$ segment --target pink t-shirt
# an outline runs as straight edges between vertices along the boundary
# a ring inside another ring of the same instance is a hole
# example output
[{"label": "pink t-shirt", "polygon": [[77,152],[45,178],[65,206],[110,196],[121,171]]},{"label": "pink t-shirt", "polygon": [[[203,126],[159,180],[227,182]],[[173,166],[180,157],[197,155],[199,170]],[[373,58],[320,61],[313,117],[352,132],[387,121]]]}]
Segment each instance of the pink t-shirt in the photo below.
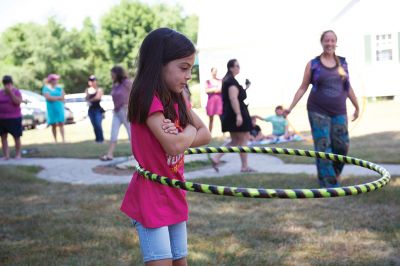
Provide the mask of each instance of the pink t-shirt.
[{"label": "pink t-shirt", "polygon": [[[188,205],[186,199],[186,191],[170,187],[148,180],[135,172],[127,190],[121,206],[121,211],[142,224],[146,228],[156,228],[170,225],[182,222],[188,220]],[[160,143],[153,134],[146,124],[131,123],[131,140],[132,152],[139,164],[145,169],[160,175],[184,181],[184,154],[173,156],[166,154]],[[159,98],[154,96],[149,112],[149,116],[157,112],[163,112],[164,109]],[[179,123],[179,117],[175,123],[178,129],[181,129]],[[175,103],[175,109],[178,115],[178,105]]]},{"label": "pink t-shirt", "polygon": [[[0,89],[0,119],[4,119],[19,118],[23,115],[21,115],[21,110],[20,105],[15,105],[9,95],[7,95],[4,89]],[[19,90],[15,88],[12,88],[12,93],[13,91],[14,95],[21,98],[21,94]]]}]

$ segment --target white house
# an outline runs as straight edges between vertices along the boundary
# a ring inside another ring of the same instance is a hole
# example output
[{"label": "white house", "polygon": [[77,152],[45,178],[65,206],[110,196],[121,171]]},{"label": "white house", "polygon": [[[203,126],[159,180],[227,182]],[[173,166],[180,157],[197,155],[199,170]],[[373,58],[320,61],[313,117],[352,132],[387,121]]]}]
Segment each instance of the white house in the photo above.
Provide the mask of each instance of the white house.
[{"label": "white house", "polygon": [[[358,96],[377,96],[400,95],[400,18],[395,0],[307,0],[265,1],[249,0],[243,1],[223,0],[217,1],[205,0],[200,10],[198,45],[199,54],[200,80],[203,85],[209,77],[211,67],[216,66],[219,71],[219,77],[223,77],[226,71],[226,64],[229,59],[237,58],[241,66],[241,73],[237,78],[242,85],[247,77],[253,84],[248,92],[248,102],[253,107],[270,106],[280,104],[288,105],[301,82],[306,64],[311,59],[322,52],[319,39],[322,32],[328,29],[334,30],[338,36],[337,54],[346,57],[349,64],[351,82]],[[206,103],[206,94],[203,92],[202,105]]]}]

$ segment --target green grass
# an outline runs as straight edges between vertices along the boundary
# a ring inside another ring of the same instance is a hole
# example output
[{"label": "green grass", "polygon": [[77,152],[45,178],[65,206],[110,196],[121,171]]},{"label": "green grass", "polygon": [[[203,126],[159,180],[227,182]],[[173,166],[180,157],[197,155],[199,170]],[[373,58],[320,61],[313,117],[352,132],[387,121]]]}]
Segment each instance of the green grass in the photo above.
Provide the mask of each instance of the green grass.
[{"label": "green grass", "polygon": [[[400,132],[393,132],[374,133],[373,134],[351,138],[349,156],[351,156],[377,163],[387,163],[400,164]],[[61,144],[48,143],[24,145],[23,149],[35,149],[37,153],[23,155],[26,157],[55,157],[78,158],[97,158],[108,150],[108,144],[97,144],[92,141],[83,141]],[[125,139],[118,142],[114,155],[115,157],[122,156],[127,156],[131,155],[131,150],[129,141]],[[301,142],[293,142],[276,145],[267,145],[271,147],[283,147],[299,149],[309,149],[313,150],[313,144],[309,141],[303,141]],[[276,155],[287,163],[314,163],[314,159],[305,157],[295,156]],[[208,146],[221,146],[224,142],[222,138],[213,138],[211,142]]]},{"label": "green grass", "polygon": [[[400,179],[395,177],[389,185],[382,190],[353,197],[304,200],[271,200],[238,198],[192,193],[187,194],[190,207],[190,219],[188,225],[189,265],[399,265],[400,259]],[[127,218],[118,210],[127,185],[103,185],[91,186],[50,183],[34,178],[38,169],[34,167],[22,167],[0,166],[0,265],[142,265],[137,236]],[[195,180],[199,182],[234,186],[282,188],[313,187],[317,184],[314,177],[303,175],[273,175],[236,176]],[[343,181],[345,185],[363,182],[371,178],[347,176]]]},{"label": "green grass", "polygon": [[[25,157],[55,157],[78,158],[97,158],[106,153],[108,146],[107,140],[104,144],[96,144],[94,141],[94,136],[92,127],[88,119],[77,123],[65,126],[67,144],[54,144],[50,126],[49,128],[24,131],[22,139],[23,149],[39,151],[36,153],[22,155]],[[349,155],[378,163],[400,163],[400,131],[388,131],[384,132],[351,137]],[[124,128],[120,128],[120,138],[115,151],[115,157],[132,155],[129,141]],[[313,149],[312,140],[290,143],[285,143],[277,145],[268,145],[273,146],[304,149]],[[314,160],[309,158],[296,156],[278,156],[287,163],[314,163]],[[103,122],[104,135],[106,140],[109,139],[111,124],[111,118],[109,115]],[[214,137],[208,146],[221,146],[224,142],[223,137]],[[381,111],[384,106],[372,106],[374,108],[369,116],[374,122],[377,118],[370,115],[375,115]],[[8,138],[10,143],[12,156],[14,152],[13,146],[14,144],[11,137]],[[393,112],[396,113],[397,105],[393,105]],[[0,157],[2,155],[0,150]]]},{"label": "green grass", "polygon": [[[48,158],[52,157],[75,158],[97,158],[106,153],[108,147],[108,143],[98,144],[92,141],[84,141],[80,142],[60,143],[47,143],[33,144],[23,145],[23,149],[28,151],[28,154],[22,156],[32,158]],[[118,141],[116,148],[114,152],[114,157],[125,156],[131,156],[131,148],[130,143],[128,139],[124,139]],[[208,146],[218,146],[222,145],[223,141],[221,138],[214,138]],[[11,151],[11,155],[14,156],[14,151],[12,146]],[[2,152],[0,150],[0,156],[2,156]]]},{"label": "green grass", "polygon": [[[38,144],[24,145],[23,149],[29,150],[33,150],[38,151],[31,154],[24,155],[24,157],[28,157],[45,158],[52,157],[75,158],[98,158],[102,155],[106,154],[108,147],[108,143],[98,144],[91,141],[82,141],[84,142],[66,143],[48,143]],[[116,148],[114,152],[114,157],[125,156],[131,156],[131,148],[129,140],[125,140],[118,141]]]},{"label": "green grass", "polygon": [[185,172],[187,172],[199,170],[203,169],[210,168],[210,163],[209,161],[197,160],[195,161],[185,162]]}]

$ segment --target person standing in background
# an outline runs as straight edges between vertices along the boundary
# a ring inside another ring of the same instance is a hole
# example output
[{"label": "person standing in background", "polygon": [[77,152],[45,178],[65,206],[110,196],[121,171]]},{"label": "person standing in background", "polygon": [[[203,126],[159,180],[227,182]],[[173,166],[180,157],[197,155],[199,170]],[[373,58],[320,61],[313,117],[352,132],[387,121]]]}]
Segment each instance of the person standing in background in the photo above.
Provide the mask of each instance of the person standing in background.
[{"label": "person standing in background", "polygon": [[[359,108],[356,96],[350,83],[349,74],[346,59],[335,54],[337,40],[337,36],[331,29],[322,33],[320,40],[323,51],[321,55],[316,57],[307,63],[304,74],[303,80],[293,99],[288,111],[288,115],[300,100],[307,90],[310,82],[313,86],[307,102],[307,109],[315,150],[327,153],[333,153],[341,155],[347,155],[349,144],[348,124],[346,102],[348,97],[355,108],[353,116],[353,121],[358,118]],[[340,186],[340,175],[345,164],[339,162],[335,162],[318,158],[316,161],[319,182],[320,186],[329,188]]]},{"label": "person standing in background", "polygon": [[47,78],[47,83],[42,89],[42,93],[46,100],[47,112],[47,124],[51,126],[54,139],[57,144],[57,127],[59,127],[60,133],[62,138],[62,142],[65,143],[64,122],[65,124],[64,102],[64,98],[65,94],[63,88],[57,84],[60,76],[56,74],[49,74]]},{"label": "person standing in background", "polygon": [[217,78],[217,70],[214,66],[212,69],[211,67],[211,79],[207,80],[206,82],[206,86],[205,90],[208,95],[208,99],[206,107],[206,111],[208,116],[209,116],[209,131],[212,132],[213,127],[214,115],[216,115],[221,116],[223,111],[222,99],[221,90],[222,86],[222,82],[221,80]]},{"label": "person standing in background", "polygon": [[100,105],[101,98],[103,95],[103,90],[98,87],[96,77],[92,74],[88,79],[88,83],[89,87],[85,90],[86,95],[86,99],[89,105],[88,114],[94,130],[96,143],[103,143],[104,139],[102,126],[102,122],[104,110]]},{"label": "person standing in background", "polygon": [[113,100],[114,106],[112,121],[110,142],[108,150],[106,154],[100,157],[100,160],[105,161],[113,160],[113,153],[115,149],[117,143],[120,126],[124,125],[128,134],[129,140],[131,135],[129,123],[127,119],[127,114],[129,97],[132,85],[132,82],[128,78],[125,71],[122,67],[118,66],[114,66],[111,70],[111,76],[113,83],[111,94]]},{"label": "person standing in background", "polygon": [[20,105],[22,101],[22,97],[20,91],[13,86],[13,81],[11,76],[7,75],[3,77],[2,81],[4,88],[0,88],[0,130],[1,140],[2,144],[3,160],[8,160],[10,156],[7,138],[9,134],[13,136],[15,143],[15,159],[21,159],[21,138],[23,129],[22,128],[22,117]]},{"label": "person standing in background", "polygon": [[[243,146],[247,145],[250,135],[250,131],[252,128],[252,124],[250,115],[247,106],[244,101],[247,97],[246,91],[250,85],[249,81],[246,82],[246,89],[243,88],[235,78],[240,72],[240,65],[236,59],[230,59],[227,64],[227,72],[223,80],[222,88],[223,112],[221,120],[222,122],[222,132],[230,132],[231,140],[226,146]],[[246,153],[240,153],[241,163],[241,172],[247,173],[256,171],[248,166],[248,157]],[[221,153],[211,159],[212,166],[217,172],[219,171],[218,167],[221,157],[225,154]]]}]

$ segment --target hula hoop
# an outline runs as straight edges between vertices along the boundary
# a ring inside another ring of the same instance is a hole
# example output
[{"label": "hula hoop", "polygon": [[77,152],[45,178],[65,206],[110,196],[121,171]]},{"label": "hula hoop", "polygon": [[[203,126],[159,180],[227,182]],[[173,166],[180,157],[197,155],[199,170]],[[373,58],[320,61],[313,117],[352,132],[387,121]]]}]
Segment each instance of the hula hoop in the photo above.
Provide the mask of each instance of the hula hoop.
[{"label": "hula hoop", "polygon": [[349,196],[361,194],[380,189],[389,183],[391,177],[389,172],[384,168],[374,163],[356,158],[329,153],[319,152],[308,150],[281,148],[236,146],[238,147],[215,147],[191,148],[184,152],[186,155],[208,153],[256,153],[279,154],[319,158],[350,164],[370,169],[380,174],[380,178],[374,181],[358,185],[333,188],[299,189],[277,189],[255,188],[244,188],[204,184],[178,180],[159,175],[146,170],[140,166],[136,166],[136,169],[139,174],[152,181],[174,188],[195,192],[210,194],[239,197],[262,198],[283,198],[287,199],[308,198],[323,198]]}]

